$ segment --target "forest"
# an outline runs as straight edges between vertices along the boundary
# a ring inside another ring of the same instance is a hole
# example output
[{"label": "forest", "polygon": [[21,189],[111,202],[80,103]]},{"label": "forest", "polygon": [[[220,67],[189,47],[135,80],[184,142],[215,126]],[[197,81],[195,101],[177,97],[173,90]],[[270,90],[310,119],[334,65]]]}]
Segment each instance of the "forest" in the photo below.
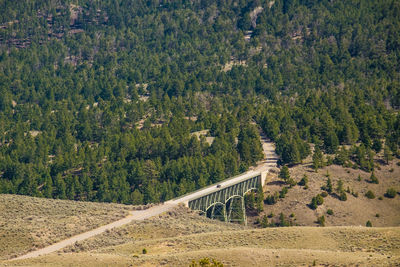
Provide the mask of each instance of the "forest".
[{"label": "forest", "polygon": [[254,1],[234,0],[185,0],[179,1],[157,0],[114,1],[82,0],[11,1],[0,0],[0,29],[0,192],[51,198],[142,204],[164,201],[245,171],[263,157],[259,134],[259,127],[275,142],[281,165],[299,163],[312,153],[310,144],[314,145],[314,168],[322,165],[321,152],[330,154],[334,164],[349,165],[370,172],[374,171],[373,156],[383,150],[388,159],[400,154],[400,2],[395,0],[321,1],[299,0]]}]

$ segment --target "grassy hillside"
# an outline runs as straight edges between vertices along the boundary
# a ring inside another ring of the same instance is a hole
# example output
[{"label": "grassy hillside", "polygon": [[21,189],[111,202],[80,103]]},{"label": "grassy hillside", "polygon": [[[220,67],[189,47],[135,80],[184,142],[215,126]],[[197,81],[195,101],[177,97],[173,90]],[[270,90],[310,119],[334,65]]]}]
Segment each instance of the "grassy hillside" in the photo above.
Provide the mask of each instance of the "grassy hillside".
[{"label": "grassy hillside", "polygon": [[[63,252],[55,253],[40,258],[8,263],[12,265],[23,265],[36,266],[51,265],[96,266],[125,266],[129,265],[138,266],[188,266],[192,260],[196,260],[206,257],[214,258],[229,266],[301,265],[312,265],[314,261],[319,265],[375,265],[388,266],[393,265],[400,260],[400,227],[382,228],[350,227],[298,227],[257,229],[245,228],[241,226],[214,221],[198,216],[183,208],[179,209],[147,221],[134,223],[87,240],[67,249]],[[142,253],[144,248],[148,251],[146,255]]]},{"label": "grassy hillside", "polygon": [[78,234],[119,219],[125,217],[131,207],[118,204],[104,204],[83,202],[62,200],[56,200],[13,195],[0,195],[0,259],[8,259],[51,244],[71,236]]}]

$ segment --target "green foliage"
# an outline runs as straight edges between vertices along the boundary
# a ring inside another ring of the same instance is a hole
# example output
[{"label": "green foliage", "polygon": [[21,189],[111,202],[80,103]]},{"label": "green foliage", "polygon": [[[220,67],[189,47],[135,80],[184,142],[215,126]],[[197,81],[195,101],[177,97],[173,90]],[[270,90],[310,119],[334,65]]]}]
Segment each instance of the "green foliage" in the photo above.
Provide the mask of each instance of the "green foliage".
[{"label": "green foliage", "polygon": [[285,180],[286,182],[290,177],[290,175],[288,167],[286,165],[282,167],[280,171],[279,177]]},{"label": "green foliage", "polygon": [[316,197],[316,204],[318,205],[322,205],[324,201],[324,199],[319,193]]},{"label": "green foliage", "polygon": [[[221,180],[245,170],[263,157],[257,128],[249,122],[255,121],[274,142],[282,164],[298,164],[310,154],[309,143],[315,143],[313,164],[316,171],[323,166],[322,152],[336,154],[335,162],[355,162],[354,167],[371,172],[374,168],[373,157],[385,139],[384,156],[387,163],[400,149],[400,115],[392,111],[400,108],[400,88],[398,84],[399,46],[398,1],[384,0],[377,5],[375,1],[367,0],[360,5],[352,1],[322,1],[278,2],[270,9],[267,2],[233,1],[229,2],[186,1],[182,2],[122,1],[116,5],[114,1],[80,1],[77,19],[71,19],[69,2],[33,1],[8,1],[2,8],[0,19],[0,193],[14,193],[54,198],[139,204],[163,201]],[[206,129],[215,140],[210,146],[204,137],[196,138],[189,133]],[[250,15],[256,5],[263,7],[255,22]],[[354,145],[346,155],[338,144]],[[242,37],[248,29],[253,31],[249,43]],[[295,32],[299,38],[292,38]]]},{"label": "green foliage", "polygon": [[308,178],[306,174],[305,173],[303,177],[298,184],[301,186],[306,186],[308,183]]},{"label": "green foliage", "polygon": [[288,191],[288,188],[286,187],[282,187],[284,188],[280,191],[279,196],[281,198],[285,198],[286,195]]},{"label": "green foliage", "polygon": [[191,265],[190,263],[189,267],[223,267],[224,265],[220,262],[214,259],[205,258],[201,258],[197,263],[195,260],[192,260]]},{"label": "green foliage", "polygon": [[375,184],[379,184],[379,181],[375,175],[373,171],[370,177],[370,182]]},{"label": "green foliage", "polygon": [[264,194],[263,190],[261,186],[259,186],[257,192],[256,200],[257,206],[257,212],[259,213],[263,211],[264,209],[264,205],[263,207],[264,201]]},{"label": "green foliage", "polygon": [[339,200],[344,201],[348,200],[347,199],[347,195],[346,192],[342,191],[343,192],[339,193]]},{"label": "green foliage", "polygon": [[340,178],[337,184],[337,188],[336,189],[337,193],[342,194],[340,193],[344,192],[344,189],[343,182]]},{"label": "green foliage", "polygon": [[324,166],[323,157],[322,153],[319,147],[317,146],[315,146],[315,150],[314,151],[312,161],[313,159],[313,165],[312,165],[315,171],[317,172],[319,168],[320,168]]},{"label": "green foliage", "polygon": [[345,147],[341,147],[343,148],[339,149],[337,153],[333,162],[334,163],[338,165],[346,166],[350,158],[349,159],[349,154]]},{"label": "green foliage", "polygon": [[276,204],[279,198],[279,193],[277,192],[273,195],[268,195],[264,201],[265,204],[271,205]]},{"label": "green foliage", "polygon": [[368,199],[374,199],[375,198],[375,194],[370,190],[368,190],[365,195]]},{"label": "green foliage", "polygon": [[266,215],[264,215],[261,221],[261,227],[264,228],[268,227],[268,219]]},{"label": "green foliage", "polygon": [[279,219],[279,223],[276,225],[282,227],[286,227],[291,226],[291,222],[286,219],[283,213],[280,213]]},{"label": "green foliage", "polygon": [[386,197],[389,198],[393,198],[397,195],[397,191],[393,188],[388,188],[385,194]]},{"label": "green foliage", "polygon": [[328,196],[328,193],[325,191],[323,191],[320,195],[324,198]]},{"label": "green foliage", "polygon": [[330,178],[331,177],[328,177],[327,182],[327,184],[326,185],[322,187],[322,189],[329,193],[332,193],[333,191],[333,187],[332,182]]},{"label": "green foliage", "polygon": [[372,227],[372,224],[370,220],[369,219],[366,223],[366,227]]},{"label": "green foliage", "polygon": [[294,187],[297,183],[293,178],[289,178],[286,182],[290,187]]},{"label": "green foliage", "polygon": [[388,146],[385,146],[384,149],[384,158],[386,162],[386,164],[389,164],[389,160],[390,162],[393,158],[392,152]]},{"label": "green foliage", "polygon": [[333,215],[334,214],[332,209],[328,209],[327,212],[328,215]]},{"label": "green foliage", "polygon": [[325,216],[323,215],[317,218],[317,223],[321,226],[325,226]]},{"label": "green foliage", "polygon": [[255,196],[254,192],[251,192],[245,195],[245,199],[246,209],[254,209],[255,207]]},{"label": "green foliage", "polygon": [[142,254],[147,254],[147,249],[145,248],[142,249]]}]

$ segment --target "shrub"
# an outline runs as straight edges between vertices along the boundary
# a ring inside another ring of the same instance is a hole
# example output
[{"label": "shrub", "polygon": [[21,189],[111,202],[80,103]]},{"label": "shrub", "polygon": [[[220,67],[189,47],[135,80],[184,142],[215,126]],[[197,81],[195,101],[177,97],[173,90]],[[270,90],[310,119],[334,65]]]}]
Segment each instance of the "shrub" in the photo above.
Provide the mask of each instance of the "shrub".
[{"label": "shrub", "polygon": [[393,188],[388,188],[385,194],[386,197],[389,198],[393,198],[395,197],[397,193],[395,189]]},{"label": "shrub", "polygon": [[286,195],[288,191],[288,189],[289,188],[285,187],[280,191],[279,197],[281,198],[285,198]]},{"label": "shrub", "polygon": [[352,191],[352,195],[357,198],[358,196],[358,192],[356,192]]},{"label": "shrub", "polygon": [[298,185],[302,186],[306,186],[308,183],[308,179],[307,175],[304,174],[303,178],[302,178],[298,184]]},{"label": "shrub", "polygon": [[323,215],[317,218],[317,223],[321,226],[325,226],[325,216]]},{"label": "shrub", "polygon": [[275,195],[271,195],[267,196],[267,197],[264,201],[266,204],[271,205],[276,204],[278,200],[279,196],[278,194],[273,194]]},{"label": "shrub", "polygon": [[290,175],[288,167],[286,165],[284,166],[283,166],[280,172],[279,177],[285,180],[286,182],[290,177]]},{"label": "shrub", "polygon": [[370,190],[368,191],[367,192],[365,195],[368,199],[374,199],[375,197],[374,193]]},{"label": "shrub", "polygon": [[324,201],[323,197],[319,194],[316,196],[317,205],[322,205]]},{"label": "shrub", "polygon": [[337,185],[337,189],[336,189],[339,194],[343,192],[344,190],[343,186],[343,182],[340,178]]},{"label": "shrub", "polygon": [[371,221],[368,220],[366,223],[366,227],[372,227],[372,225]]},{"label": "shrub", "polygon": [[266,215],[264,215],[261,221],[261,227],[264,228],[268,227],[268,219]]},{"label": "shrub", "polygon": [[147,254],[147,250],[148,249],[144,248],[143,247],[142,254]]},{"label": "shrub", "polygon": [[295,216],[294,212],[293,214],[292,212],[290,215],[291,218],[294,218]]},{"label": "shrub", "polygon": [[376,214],[375,217],[379,218],[380,216],[380,214]]},{"label": "shrub", "polygon": [[273,218],[275,216],[274,213],[271,212],[268,216],[268,218]]},{"label": "shrub", "polygon": [[362,181],[362,179],[360,175],[359,174],[357,180],[360,181]]},{"label": "shrub", "polygon": [[327,212],[328,215],[333,215],[333,210],[332,209],[328,209]]},{"label": "shrub", "polygon": [[325,198],[326,197],[328,196],[328,193],[325,191],[323,191],[320,195]]},{"label": "shrub", "polygon": [[381,196],[377,198],[379,199],[377,200],[383,200],[383,197]]},{"label": "shrub", "polygon": [[313,197],[311,203],[309,205],[310,208],[314,210],[320,205],[322,205],[324,201],[323,197],[319,194],[315,197]]},{"label": "shrub", "polygon": [[344,201],[348,200],[347,199],[347,195],[346,192],[342,191],[339,195],[339,200]]},{"label": "shrub", "polygon": [[370,182],[375,184],[379,184],[379,181],[375,175],[373,171],[370,177]]},{"label": "shrub", "polygon": [[290,178],[285,182],[291,187],[292,187],[296,185],[297,184],[295,180],[291,178]]},{"label": "shrub", "polygon": [[287,227],[290,226],[290,222],[287,221],[283,213],[280,213],[279,222],[279,226],[283,227]]},{"label": "shrub", "polygon": [[204,258],[202,259],[200,259],[198,263],[194,260],[192,260],[192,263],[188,266],[193,267],[223,267],[224,265],[220,262],[214,259]]}]

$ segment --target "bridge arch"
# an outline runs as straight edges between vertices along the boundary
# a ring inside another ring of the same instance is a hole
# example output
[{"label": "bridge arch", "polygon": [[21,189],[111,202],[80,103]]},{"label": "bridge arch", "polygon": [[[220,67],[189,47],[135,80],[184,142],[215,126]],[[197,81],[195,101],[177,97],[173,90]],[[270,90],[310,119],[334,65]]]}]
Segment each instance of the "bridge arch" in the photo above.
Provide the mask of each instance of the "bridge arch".
[{"label": "bridge arch", "polygon": [[[215,217],[215,209],[222,206],[222,214],[224,214],[224,220],[229,222],[233,218],[232,213],[242,214],[242,221],[246,222],[245,213],[244,196],[249,192],[258,188],[262,184],[261,177],[261,173],[254,172],[249,174],[238,176],[241,178],[236,182],[237,178],[235,177],[228,180],[235,180],[235,183],[228,183],[228,186],[223,186],[223,184],[228,182],[221,182],[218,186],[214,185],[210,186],[208,192],[196,198],[191,199],[187,202],[190,209],[201,211],[211,218]],[[240,199],[240,205],[232,205],[236,200],[233,199]],[[210,207],[213,211],[209,212]],[[234,206],[237,210],[232,209]],[[215,190],[209,190],[213,188]]]}]

